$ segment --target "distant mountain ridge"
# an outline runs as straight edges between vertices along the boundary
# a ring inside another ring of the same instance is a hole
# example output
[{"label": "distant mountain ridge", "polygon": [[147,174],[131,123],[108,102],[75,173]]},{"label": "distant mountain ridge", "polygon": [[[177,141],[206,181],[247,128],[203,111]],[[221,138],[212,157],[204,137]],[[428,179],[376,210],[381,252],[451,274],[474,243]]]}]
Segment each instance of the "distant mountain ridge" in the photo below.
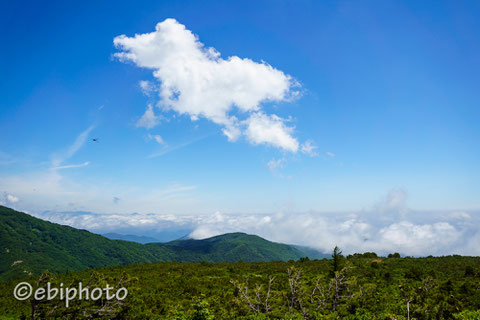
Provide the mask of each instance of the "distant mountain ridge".
[{"label": "distant mountain ridge", "polygon": [[[45,221],[0,205],[0,280],[8,279],[33,274],[38,274],[46,270],[53,272],[61,272],[110,266],[167,261],[188,262],[200,261],[215,262],[232,262],[241,260],[246,262],[284,260],[297,260],[307,255],[302,248],[269,241],[257,236],[240,233],[232,233],[201,240],[186,239],[173,241],[165,243],[153,243],[143,244],[120,240],[111,240],[105,237],[86,231]],[[307,256],[316,258],[311,250]],[[317,257],[325,257],[320,252]]]},{"label": "distant mountain ridge", "polygon": [[152,243],[156,243],[163,242],[155,238],[146,236],[140,236],[128,234],[127,235],[115,233],[107,233],[105,234],[100,234],[103,236],[109,239],[114,240],[121,240],[134,242],[143,244]]}]

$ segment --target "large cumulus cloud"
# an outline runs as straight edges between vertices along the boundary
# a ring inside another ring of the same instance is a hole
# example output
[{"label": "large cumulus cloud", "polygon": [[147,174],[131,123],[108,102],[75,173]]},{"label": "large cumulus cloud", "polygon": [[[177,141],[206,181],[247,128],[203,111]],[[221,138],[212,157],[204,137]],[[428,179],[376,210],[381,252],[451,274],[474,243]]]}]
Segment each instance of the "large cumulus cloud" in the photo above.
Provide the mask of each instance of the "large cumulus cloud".
[{"label": "large cumulus cloud", "polygon": [[[203,117],[221,126],[223,133],[233,142],[245,134],[248,141],[254,144],[266,144],[288,152],[296,153],[301,145],[293,135],[294,126],[289,126],[286,119],[273,114],[266,114],[261,103],[287,101],[300,94],[295,88],[299,85],[292,77],[264,62],[255,62],[250,59],[232,56],[225,59],[213,48],[206,48],[193,33],[174,19],[167,19],[156,25],[155,31],[149,33],[137,34],[131,37],[123,35],[114,38],[114,45],[120,50],[114,55],[123,62],[132,62],[140,67],[152,69],[156,84],[141,82],[142,90],[148,89],[148,95],[157,92],[159,99],[159,107],[163,110],[172,110],[180,114],[189,116],[193,120]],[[157,124],[156,117],[150,105],[138,124],[150,129]]]}]

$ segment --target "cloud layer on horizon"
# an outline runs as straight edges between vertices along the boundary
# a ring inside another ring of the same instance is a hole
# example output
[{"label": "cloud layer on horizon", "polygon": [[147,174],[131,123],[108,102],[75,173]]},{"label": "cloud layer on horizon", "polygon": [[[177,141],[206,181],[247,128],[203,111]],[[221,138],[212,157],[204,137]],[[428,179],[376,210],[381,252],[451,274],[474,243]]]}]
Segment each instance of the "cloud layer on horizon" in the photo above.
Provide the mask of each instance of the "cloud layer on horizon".
[{"label": "cloud layer on horizon", "polygon": [[68,213],[46,212],[36,216],[55,222],[100,233],[121,232],[141,235],[148,231],[150,236],[154,232],[162,232],[174,230],[191,230],[190,237],[200,239],[231,232],[243,232],[258,235],[272,241],[313,247],[325,253],[330,252],[337,244],[346,253],[373,251],[382,254],[397,252],[403,254],[416,256],[457,254],[468,255],[480,255],[478,244],[480,240],[480,212],[476,211],[420,212],[409,209],[405,204],[407,198],[406,191],[399,189],[393,189],[382,199],[370,208],[353,213],[281,212],[270,214],[224,214],[219,212],[209,215],[187,215],[149,214],[120,214]]}]

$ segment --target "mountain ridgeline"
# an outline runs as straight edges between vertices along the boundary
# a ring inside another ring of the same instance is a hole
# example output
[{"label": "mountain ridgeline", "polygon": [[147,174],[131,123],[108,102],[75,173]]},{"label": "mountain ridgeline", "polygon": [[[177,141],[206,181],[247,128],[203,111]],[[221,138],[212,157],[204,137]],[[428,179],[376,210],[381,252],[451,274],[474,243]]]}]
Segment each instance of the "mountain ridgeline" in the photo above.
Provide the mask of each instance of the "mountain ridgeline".
[{"label": "mountain ridgeline", "polygon": [[152,243],[164,242],[152,237],[144,236],[130,235],[126,235],[115,233],[107,233],[101,235],[105,237],[112,240],[121,240],[135,242],[143,244]]},{"label": "mountain ridgeline", "polygon": [[308,254],[300,247],[271,242],[257,236],[240,233],[232,233],[201,240],[178,240],[165,243],[154,243],[142,244],[128,241],[114,240],[86,231],[45,221],[0,205],[0,281],[23,276],[37,275],[46,270],[56,273],[61,272],[120,265],[160,262],[164,261],[191,262],[205,261],[210,262],[234,262],[240,260],[246,262],[256,262],[280,260],[297,260],[308,255],[311,258],[321,258],[325,256],[318,252],[316,257],[311,254],[317,252],[309,250]]}]

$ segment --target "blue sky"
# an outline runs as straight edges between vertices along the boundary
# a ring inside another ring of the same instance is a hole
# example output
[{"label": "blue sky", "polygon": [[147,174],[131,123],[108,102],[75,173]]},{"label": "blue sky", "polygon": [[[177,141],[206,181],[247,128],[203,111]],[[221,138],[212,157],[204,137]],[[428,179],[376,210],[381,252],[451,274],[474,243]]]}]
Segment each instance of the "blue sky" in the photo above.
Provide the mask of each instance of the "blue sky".
[{"label": "blue sky", "polygon": [[[211,214],[215,212],[238,214],[285,212],[351,212],[371,209],[398,192],[408,207],[419,211],[478,210],[480,206],[480,104],[480,26],[478,2],[388,1],[224,1],[170,1],[112,2],[85,1],[78,4],[47,2],[3,2],[0,9],[0,28],[2,35],[0,95],[0,190],[3,203],[31,213],[77,211],[112,213]],[[197,36],[197,41],[172,49],[156,38],[145,47],[134,35],[155,35],[157,23],[163,23],[156,35],[188,40],[189,33]],[[164,83],[172,83],[171,102],[160,96]],[[154,117],[142,119],[150,104]],[[218,55],[208,56],[207,48],[213,48]],[[238,56],[238,68],[228,60]],[[189,62],[200,53],[199,64]],[[136,59],[122,55],[136,53]],[[178,76],[185,69],[189,76]]]}]

